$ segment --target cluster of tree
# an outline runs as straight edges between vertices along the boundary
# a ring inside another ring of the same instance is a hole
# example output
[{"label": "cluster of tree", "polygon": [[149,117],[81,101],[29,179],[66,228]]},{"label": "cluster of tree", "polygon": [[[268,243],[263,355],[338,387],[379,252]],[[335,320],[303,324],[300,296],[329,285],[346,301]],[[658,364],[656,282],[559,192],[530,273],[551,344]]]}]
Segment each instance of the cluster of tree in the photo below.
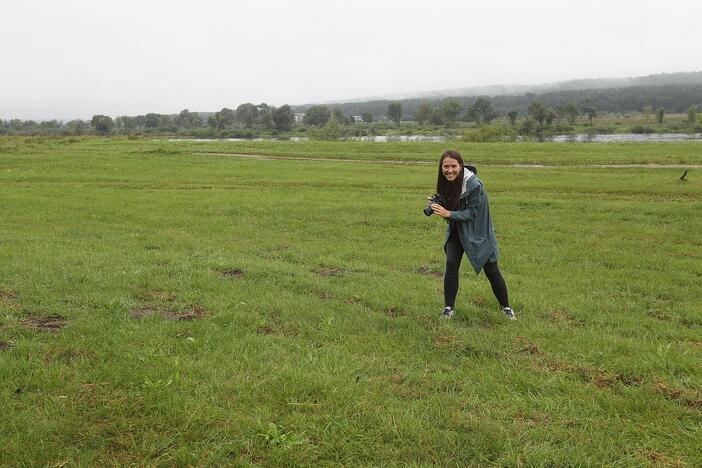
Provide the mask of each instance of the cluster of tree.
[{"label": "cluster of tree", "polygon": [[264,103],[257,104],[249,103],[245,103],[240,105],[235,109],[224,108],[207,117],[207,126],[212,129],[223,130],[231,129],[237,127],[249,129],[257,128],[271,130],[287,131],[291,130],[295,122],[295,115],[293,109],[287,104],[277,108]]},{"label": "cluster of tree", "polygon": [[241,105],[235,110],[224,108],[210,115],[190,111],[186,109],[175,115],[149,113],[145,115],[112,117],[104,115],[94,115],[90,121],[76,120],[65,123],[55,120],[42,122],[14,119],[6,121],[0,120],[0,133],[42,133],[79,135],[89,133],[104,135],[115,133],[152,132],[187,132],[199,129],[222,131],[236,128],[290,131],[295,123],[295,115],[290,105],[284,105],[278,108],[262,103],[258,105],[247,103]]},{"label": "cluster of tree", "polygon": [[[310,126],[321,127],[327,124],[327,123],[332,117],[336,119],[339,124],[350,125],[354,123],[355,119],[354,117],[343,113],[340,108],[336,107],[332,109],[323,105],[315,105],[306,109],[303,119],[303,123]],[[369,120],[372,121],[372,115]]]},{"label": "cluster of tree", "polygon": [[[494,112],[504,116],[511,111],[516,111],[521,115],[526,115],[532,102],[538,100],[548,107],[555,108],[565,102],[582,102],[589,97],[592,101],[592,105],[601,112],[641,112],[646,105],[665,109],[671,113],[684,113],[691,103],[702,107],[702,84],[678,84],[676,85],[658,85],[632,86],[616,88],[572,90],[555,91],[537,94],[529,93],[517,95],[499,95],[490,97]],[[458,101],[465,110],[481,97],[473,96],[471,97],[406,99],[395,101],[400,103],[403,111],[402,120],[411,120],[420,105],[428,101],[438,108],[442,107],[445,101]],[[369,112],[375,119],[387,114],[388,105],[393,102],[386,100],[346,103],[338,105],[345,114],[358,115]]]},{"label": "cluster of tree", "polygon": [[76,135],[81,135],[87,131],[91,131],[90,123],[82,120],[74,120],[64,123],[57,120],[51,120],[38,122],[33,120],[22,120],[18,119],[4,120],[0,119],[0,133],[35,134]]}]

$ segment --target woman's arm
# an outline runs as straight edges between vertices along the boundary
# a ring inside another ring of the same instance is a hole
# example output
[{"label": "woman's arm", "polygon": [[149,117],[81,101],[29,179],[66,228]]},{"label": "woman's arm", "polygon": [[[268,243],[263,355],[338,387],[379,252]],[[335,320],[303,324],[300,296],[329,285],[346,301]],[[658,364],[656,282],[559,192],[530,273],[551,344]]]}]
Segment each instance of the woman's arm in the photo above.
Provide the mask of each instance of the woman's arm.
[{"label": "woman's arm", "polygon": [[467,221],[475,219],[477,215],[477,206],[470,206],[463,210],[450,211],[450,219],[458,221]]},{"label": "woman's arm", "polygon": [[477,215],[477,207],[469,207],[463,210],[450,211],[446,209],[440,205],[436,204],[432,204],[431,207],[434,213],[446,219],[452,219],[458,221],[468,221],[474,219]]},{"label": "woman's arm", "polygon": [[477,215],[479,205],[482,200],[480,193],[481,188],[476,186],[470,195],[468,195],[468,201],[469,204],[465,209],[450,211],[437,204],[432,204],[431,206],[434,213],[446,219],[450,219],[461,222],[475,219]]}]

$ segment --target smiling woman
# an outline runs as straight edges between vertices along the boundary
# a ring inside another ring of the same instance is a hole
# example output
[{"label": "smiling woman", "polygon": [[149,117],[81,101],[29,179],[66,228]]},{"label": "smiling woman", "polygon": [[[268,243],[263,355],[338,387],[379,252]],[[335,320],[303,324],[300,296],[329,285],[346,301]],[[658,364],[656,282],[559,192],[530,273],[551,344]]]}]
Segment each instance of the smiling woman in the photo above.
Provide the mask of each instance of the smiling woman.
[{"label": "smiling woman", "polygon": [[448,224],[444,249],[446,253],[446,266],[444,280],[444,289],[445,307],[442,313],[442,318],[451,318],[454,314],[454,308],[459,282],[458,275],[463,253],[467,255],[476,274],[483,270],[489,281],[493,292],[506,316],[511,320],[517,319],[509,304],[507,287],[498,267],[499,250],[491,219],[487,194],[484,189],[482,182],[478,179],[475,167],[465,165],[461,155],[456,151],[450,150],[443,153],[440,160],[437,181],[437,192],[447,200],[444,206],[435,203],[431,205],[433,212],[447,220]]}]

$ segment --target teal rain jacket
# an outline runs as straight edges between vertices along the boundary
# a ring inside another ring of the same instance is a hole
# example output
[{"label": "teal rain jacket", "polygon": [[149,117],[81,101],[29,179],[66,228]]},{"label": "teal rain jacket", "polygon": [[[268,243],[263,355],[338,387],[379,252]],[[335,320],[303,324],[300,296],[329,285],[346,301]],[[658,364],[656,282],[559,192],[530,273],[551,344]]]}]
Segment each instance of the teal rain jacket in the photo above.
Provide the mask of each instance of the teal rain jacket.
[{"label": "teal rain jacket", "polygon": [[451,213],[447,229],[444,250],[452,229],[455,225],[464,250],[476,274],[479,274],[486,262],[496,262],[499,257],[499,250],[490,214],[488,196],[484,189],[482,181],[474,174],[464,168],[464,180],[465,188],[460,197],[457,209]]}]

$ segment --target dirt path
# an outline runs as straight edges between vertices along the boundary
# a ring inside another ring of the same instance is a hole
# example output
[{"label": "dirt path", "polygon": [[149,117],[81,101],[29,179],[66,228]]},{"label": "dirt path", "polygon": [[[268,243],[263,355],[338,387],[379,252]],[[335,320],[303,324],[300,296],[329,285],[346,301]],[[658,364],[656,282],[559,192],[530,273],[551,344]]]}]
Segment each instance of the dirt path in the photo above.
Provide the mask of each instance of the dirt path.
[{"label": "dirt path", "polygon": [[[420,165],[435,165],[437,162],[429,161],[416,161],[382,160],[350,159],[330,158],[304,157],[270,156],[266,155],[231,153],[201,152],[195,152],[194,155],[215,156],[222,156],[251,159],[264,160],[282,160],[305,161],[343,162],[358,163],[385,164]],[[702,169],[702,164],[590,164],[555,165],[543,164],[489,164],[482,163],[481,166],[498,166],[533,169],[568,168],[633,168],[666,169],[676,168],[683,169]]]}]

